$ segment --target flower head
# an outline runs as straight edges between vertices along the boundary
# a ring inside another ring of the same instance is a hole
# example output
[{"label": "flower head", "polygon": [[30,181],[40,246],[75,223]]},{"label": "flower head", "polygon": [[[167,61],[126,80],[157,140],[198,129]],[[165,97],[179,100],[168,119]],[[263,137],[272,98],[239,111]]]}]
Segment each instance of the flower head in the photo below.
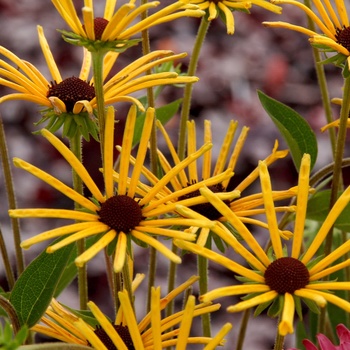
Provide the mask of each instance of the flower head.
[{"label": "flower head", "polygon": [[[190,185],[202,183],[196,190],[183,195],[180,199],[186,199],[200,195],[200,187],[206,186],[212,191],[223,196],[226,192],[227,197],[224,201],[229,209],[234,211],[243,222],[258,223],[256,220],[249,218],[251,216],[264,213],[263,204],[263,198],[262,193],[244,196],[244,191],[258,178],[259,174],[258,168],[254,169],[243,181],[238,184],[234,184],[235,180],[234,172],[240,155],[248,135],[249,127],[243,127],[240,134],[235,141],[238,128],[238,122],[231,120],[226,134],[222,142],[218,156],[214,163],[211,150],[205,153],[202,158],[191,164],[170,181],[173,189],[177,192],[189,187]],[[172,168],[171,163],[179,164],[180,160],[170,138],[165,129],[159,122],[157,124],[165,140],[172,158],[170,163],[166,155],[158,151],[160,163],[165,174]],[[226,221],[222,214],[210,203],[201,203],[190,208],[199,214],[211,220],[215,220]],[[194,121],[187,121],[187,128],[188,133],[187,142],[187,154],[192,154],[197,150],[196,137],[196,126]],[[278,143],[276,142],[271,154],[264,160],[268,166],[277,160],[283,158],[288,154],[288,150],[278,150]],[[281,200],[296,196],[297,187],[284,191],[273,191],[274,200]],[[204,131],[203,142],[213,142],[211,122],[207,119],[204,123]],[[203,245],[207,242],[209,231],[203,228],[198,236],[197,244]],[[231,175],[219,181],[218,175],[231,171]],[[279,207],[278,211],[292,211],[294,207]],[[267,227],[264,223],[260,222],[260,226]],[[288,232],[284,233],[288,236]]]},{"label": "flower head", "polygon": [[130,38],[144,30],[162,23],[171,21],[180,17],[200,17],[205,13],[197,8],[197,6],[189,4],[189,0],[185,0],[177,1],[172,4],[167,6],[143,19],[135,21],[137,17],[158,6],[161,2],[153,1],[137,6],[135,4],[135,0],[131,0],[116,10],[115,11],[116,0],[107,0],[106,3],[103,17],[96,17],[94,13],[93,1],[85,0],[82,12],[83,22],[81,22],[75,8],[72,0],[52,0],[55,7],[73,32],[62,31],[65,40],[76,45],[80,45],[84,46],[90,51],[97,51],[101,50],[106,51],[114,50],[119,52],[123,51],[131,45],[133,45],[139,40],[129,40]]},{"label": "flower head", "polygon": [[267,1],[263,0],[243,0],[239,1],[229,0],[191,0],[191,3],[198,5],[200,9],[207,11],[208,19],[210,21],[218,17],[223,18],[227,28],[227,34],[234,34],[234,18],[232,12],[236,10],[248,12],[252,5],[255,5],[266,9],[275,13],[281,13],[281,7],[274,5]]},{"label": "flower head", "polygon": [[306,13],[311,20],[317,25],[321,33],[316,32],[302,26],[292,24],[280,21],[278,22],[264,22],[263,25],[270,27],[280,27],[300,32],[309,36],[312,44],[327,51],[334,51],[340,54],[332,58],[331,61],[338,64],[347,59],[349,65],[350,47],[350,29],[346,6],[344,0],[336,0],[333,6],[330,1],[323,0],[312,0],[316,10],[314,11],[301,2],[294,0],[273,0],[273,3],[278,4],[290,4],[299,8]]},{"label": "flower head", "polygon": [[349,260],[331,265],[350,250],[350,241],[341,245],[326,257],[314,257],[333,224],[350,200],[350,186],[345,190],[329,213],[310,245],[302,255],[301,250],[303,239],[309,188],[310,156],[304,154],[299,175],[296,216],[294,232],[290,255],[283,246],[279,232],[272,194],[270,179],[265,162],[260,162],[260,176],[265,208],[271,243],[271,250],[267,254],[262,248],[253,235],[232,211],[227,211],[227,206],[208,189],[200,190],[220,212],[221,211],[240,234],[248,248],[237,240],[229,233],[225,234],[225,228],[219,224],[217,229],[213,229],[239,254],[245,259],[251,268],[246,267],[226,257],[192,243],[176,240],[175,243],[181,248],[200,254],[240,275],[239,279],[246,283],[239,285],[229,286],[215,289],[201,296],[200,300],[207,301],[226,296],[246,294],[245,300],[227,308],[228,312],[238,312],[258,305],[257,314],[273,303],[270,311],[272,316],[280,316],[279,332],[282,336],[293,332],[293,322],[295,311],[301,310],[300,299],[304,300],[306,304],[323,307],[330,302],[349,312],[350,308],[350,302],[343,299],[331,293],[332,290],[350,290],[350,282],[325,282],[321,278],[350,265]]},{"label": "flower head", "polygon": [[[47,129],[55,133],[63,124],[63,136],[73,137],[78,129],[88,141],[90,133],[97,140],[98,131],[94,111],[97,106],[94,85],[94,80],[90,77],[91,59],[91,54],[84,49],[84,57],[79,77],[74,76],[63,79],[56,64],[45,37],[42,27],[38,26],[39,41],[51,75],[51,81],[47,80],[38,69],[28,62],[21,59],[5,48],[0,46],[0,53],[16,66],[0,60],[0,84],[8,87],[17,92],[0,97],[0,103],[11,100],[24,100],[33,102],[47,108],[42,112],[43,117],[38,123],[49,120]],[[167,62],[173,61],[185,57],[186,53],[176,54],[168,50],[158,50],[145,55],[123,68],[110,78],[109,74],[119,54],[111,52],[105,56],[103,73],[104,83],[103,89],[105,96],[105,104],[108,105],[123,101],[135,103],[143,111],[143,106],[138,99],[129,95],[149,87],[175,84],[192,83],[198,81],[198,78],[179,75],[175,72],[160,72],[144,75],[144,73]]]},{"label": "flower head", "polygon": [[[128,183],[129,159],[135,126],[136,114],[136,107],[132,106],[128,115],[123,140],[123,145],[120,157],[121,171],[118,175],[118,187],[114,188],[113,152],[114,118],[114,109],[109,106],[105,130],[104,161],[103,171],[105,187],[105,193],[101,192],[83,165],[75,156],[58,138],[44,128],[41,133],[61,154],[75,171],[92,195],[93,199],[88,199],[63,183],[58,179],[21,159],[15,158],[14,164],[46,182],[72,200],[80,209],[18,209],[8,211],[11,217],[59,218],[76,220],[76,223],[50,230],[28,239],[22,242],[21,246],[27,250],[31,245],[57,237],[65,237],[47,248],[47,252],[51,253],[77,240],[92,236],[96,236],[96,242],[75,260],[77,266],[82,266],[100,251],[111,244],[115,253],[114,268],[117,273],[123,268],[126,255],[129,250],[131,239],[151,246],[158,250],[175,263],[180,263],[181,259],[151,235],[173,238],[195,240],[194,234],[168,228],[172,225],[187,226],[197,225],[207,227],[211,226],[210,221],[200,220],[186,220],[172,216],[159,217],[159,215],[174,213],[165,205],[158,206],[159,212],[158,216],[151,211],[147,211],[147,207],[164,196],[162,189],[167,185],[161,180],[153,186],[145,196],[139,198],[137,188],[144,185],[140,182],[141,168],[145,158],[154,116],[154,108],[147,109],[144,127],[130,183]],[[212,146],[208,144],[201,150],[174,169],[174,174],[208,150]]]},{"label": "flower head", "polygon": [[[214,338],[204,337],[195,337],[189,336],[192,320],[198,316],[216,311],[220,308],[220,304],[205,303],[195,304],[194,296],[189,296],[185,308],[167,317],[162,317],[161,313],[168,305],[172,301],[199,279],[195,275],[162,298],[160,296],[160,288],[152,288],[150,312],[138,323],[129,295],[126,291],[118,292],[120,307],[112,324],[94,302],[89,302],[88,306],[96,320],[93,325],[88,323],[61,305],[57,301],[53,300],[45,315],[41,320],[41,324],[35,325],[32,330],[52,337],[68,343],[86,345],[91,344],[95,349],[120,350],[134,349],[138,350],[159,349],[177,345],[177,349],[186,349],[187,344],[206,344],[205,349],[213,349],[218,345],[223,344],[223,339],[232,327],[229,323],[224,325],[219,333]],[[133,293],[144,276],[137,275],[132,285]]]}]

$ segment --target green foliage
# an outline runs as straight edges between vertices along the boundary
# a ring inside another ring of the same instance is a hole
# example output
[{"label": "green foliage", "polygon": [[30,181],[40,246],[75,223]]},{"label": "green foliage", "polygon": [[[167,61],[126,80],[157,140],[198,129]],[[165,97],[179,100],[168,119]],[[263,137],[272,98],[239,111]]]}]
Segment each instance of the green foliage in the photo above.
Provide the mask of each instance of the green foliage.
[{"label": "green foliage", "polygon": [[83,37],[74,33],[63,30],[57,30],[62,34],[62,38],[67,42],[73,45],[78,46],[82,46],[91,52],[105,52],[112,51],[121,53],[125,51],[129,48],[136,45],[141,41],[140,39],[120,40],[107,41],[97,40],[91,40]]},{"label": "green foliage", "polygon": [[297,171],[299,171],[302,157],[306,153],[310,155],[311,159],[311,170],[316,162],[318,152],[317,141],[315,134],[307,122],[299,114],[289,107],[259,91],[257,92],[262,105],[278,129],[285,140],[290,150],[293,161]]},{"label": "green foliage", "polygon": [[78,114],[68,113],[64,113],[58,114],[52,108],[42,111],[43,117],[34,125],[38,125],[47,121],[49,122],[45,128],[51,132],[54,133],[60,129],[63,125],[62,136],[71,139],[78,133],[82,135],[82,136],[86,141],[90,141],[90,134],[97,142],[99,138],[98,133],[98,129],[97,120],[95,116],[91,116],[86,112],[82,112]]},{"label": "green foliage", "polygon": [[51,254],[43,252],[35,259],[28,266],[20,276],[16,282],[10,296],[10,301],[16,311],[19,321],[21,325],[26,325],[30,328],[36,324],[44,313],[49,305],[54,295],[59,281],[66,266],[75,244],[73,243]]},{"label": "green foliage", "polygon": [[[320,191],[315,193],[309,200],[307,210],[307,218],[322,223],[326,218],[329,213],[329,206],[330,200],[331,190]],[[341,230],[349,232],[350,230],[350,224],[349,220],[350,214],[350,203],[344,209],[335,222],[335,227]]]},{"label": "green foliage", "polygon": [[18,349],[20,345],[22,345],[25,341],[27,337],[28,332],[28,328],[25,326],[21,327],[21,328],[15,336],[13,336],[13,333],[11,325],[6,321],[4,325],[4,327],[3,328],[0,322],[0,350],[13,350]]}]

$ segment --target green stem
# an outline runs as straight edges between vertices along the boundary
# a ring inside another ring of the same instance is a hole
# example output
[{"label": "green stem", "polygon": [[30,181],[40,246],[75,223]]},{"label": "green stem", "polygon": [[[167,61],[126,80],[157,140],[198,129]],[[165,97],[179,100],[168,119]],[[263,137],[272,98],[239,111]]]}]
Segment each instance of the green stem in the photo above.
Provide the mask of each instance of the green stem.
[{"label": "green stem", "polygon": [[[82,267],[78,268],[78,284],[79,292],[80,308],[83,310],[87,309],[88,295],[87,277],[87,273],[86,264]],[[70,148],[73,154],[82,162],[81,134],[77,131],[75,135],[70,140]],[[81,179],[78,175],[73,169],[72,171],[73,187],[76,192],[83,195],[83,184]],[[77,241],[77,252],[78,256],[82,254],[85,250],[85,239],[80,239],[82,240]],[[75,209],[79,210],[81,206],[77,203],[75,203]]]},{"label": "green stem", "polygon": [[[171,261],[170,263],[168,275],[168,293],[170,293],[175,287],[177,264]],[[172,302],[169,302],[166,308],[166,317],[171,316],[174,312],[174,300],[170,301]],[[175,244],[172,244],[172,251],[174,254],[178,254],[179,249],[178,248]]]},{"label": "green stem", "polygon": [[99,131],[101,154],[102,162],[104,158],[103,155],[104,140],[105,118],[105,107],[103,85],[103,64],[105,53],[97,51],[95,52],[91,52],[92,58],[92,62],[94,82],[95,93],[97,105],[97,111],[99,127]]},{"label": "green stem", "polygon": [[[150,167],[153,174],[157,176],[158,170],[157,141],[156,120],[154,119],[150,137],[149,145],[150,149]],[[148,291],[147,310],[150,311],[151,297],[151,286],[154,286],[156,274],[157,258],[157,252],[155,248],[151,247],[150,250],[149,276],[148,283]],[[149,37],[149,31],[146,29],[142,31],[142,47],[143,55],[146,55],[151,52],[150,42]],[[151,87],[147,89],[147,98],[148,106],[154,108],[155,106],[155,98],[153,89]],[[141,19],[145,19],[148,15],[148,10],[141,14]],[[141,5],[146,4],[149,0],[141,0]],[[152,70],[147,70],[146,74],[152,74]]]},{"label": "green stem", "polygon": [[15,335],[17,334],[20,329],[20,324],[16,311],[10,302],[5,298],[1,295],[0,296],[0,306],[6,313],[9,318]]},{"label": "green stem", "polygon": [[[13,181],[10,164],[3,123],[1,116],[0,117],[0,148],[1,158],[5,181],[5,183],[8,199],[8,205],[9,209],[16,209],[16,199],[14,190]],[[11,218],[11,223],[13,231],[14,243],[16,255],[17,271],[18,277],[24,270],[24,259],[22,250],[20,246],[21,238],[20,233],[19,222],[18,218]],[[15,277],[11,276],[13,277],[6,276],[11,279],[9,281]],[[11,268],[8,265],[6,269]]]},{"label": "green stem", "polygon": [[[342,166],[344,150],[346,141],[347,127],[347,121],[349,116],[350,106],[350,77],[344,79],[343,96],[343,100],[340,113],[340,118],[334,158],[333,176],[331,188],[330,203],[330,208],[332,208],[337,200],[339,191],[341,190],[342,184]],[[320,313],[318,325],[318,332],[325,334],[325,325],[327,321],[327,308],[322,308]],[[329,232],[325,240],[324,252],[325,256],[329,255],[332,249],[333,235],[333,226]]]},{"label": "green stem", "polygon": [[279,334],[279,333],[277,329],[277,333],[275,341],[274,350],[283,350],[284,348],[284,341],[285,337]]},{"label": "green stem", "polygon": [[[150,153],[151,171],[157,176],[158,166],[157,145],[157,141],[156,124],[154,119],[153,125],[150,137]],[[142,31],[142,51],[144,56],[150,53],[151,51],[149,36],[149,31],[146,29]],[[147,103],[149,107],[155,108],[155,97],[154,92],[152,86],[147,89]],[[147,10],[141,14],[141,19],[145,19],[148,15]],[[152,70],[150,69],[146,71],[147,76],[152,74]],[[149,0],[142,0],[140,5],[146,4]]]},{"label": "green stem", "polygon": [[130,301],[132,304],[133,306],[133,301],[134,299],[132,289],[132,283],[130,274],[128,261],[127,260],[124,264],[122,272],[122,275],[123,289],[125,289],[128,293]]},{"label": "green stem", "polygon": [[[312,46],[313,55],[315,64],[315,68],[322,99],[323,106],[325,113],[326,120],[327,124],[331,123],[333,121],[331,105],[329,95],[327,84],[326,75],[325,76],[324,66],[321,62],[321,57],[320,53],[318,49]],[[328,131],[332,150],[333,158],[335,154],[336,136],[334,128],[330,128]],[[308,27],[312,31],[316,32],[315,23],[307,15]],[[304,0],[305,5],[311,8],[310,0]]]},{"label": "green stem", "polygon": [[[199,255],[197,255],[197,260],[199,280],[199,294],[202,295],[208,292],[208,259]],[[210,315],[211,314],[208,313],[201,315],[203,337],[211,337],[211,328]],[[210,235],[205,246],[207,249],[211,249],[211,238]]]},{"label": "green stem", "polygon": [[[337,138],[336,142],[336,146],[334,160],[334,164],[333,177],[331,189],[330,208],[332,208],[336,201],[338,197],[338,193],[341,188],[342,182],[342,164],[346,140],[347,128],[347,121],[349,116],[350,106],[350,77],[344,79],[343,98],[342,106],[340,113],[340,119]],[[333,235],[332,236],[332,231],[327,235],[324,254],[327,255],[331,252]]]},{"label": "green stem", "polygon": [[[191,102],[192,96],[193,84],[186,84],[184,90],[184,94],[181,113],[180,121],[180,125],[178,145],[178,153],[180,160],[185,158],[187,122],[189,118]],[[200,54],[210,23],[205,17],[202,17],[200,25],[197,34],[195,42],[189,64],[188,70],[187,72],[188,76],[194,76],[196,72],[198,62]]]},{"label": "green stem", "polygon": [[106,274],[109,288],[114,307],[115,313],[118,311],[119,303],[119,301],[116,288],[116,275],[113,270],[112,261],[110,256],[108,255],[107,248],[105,248],[104,251],[104,255],[106,270]]},{"label": "green stem", "polygon": [[156,266],[157,258],[156,260],[157,253],[156,249],[153,248],[149,250],[149,257],[150,255],[149,261],[149,265],[148,272],[149,270],[148,283],[148,293],[147,308],[147,312],[149,312],[151,307],[151,287],[155,285],[156,271]]},{"label": "green stem", "polygon": [[4,267],[5,269],[6,277],[8,284],[10,292],[15,284],[15,280],[13,272],[11,265],[6,247],[5,241],[3,236],[1,228],[0,229],[0,249],[3,260]]},{"label": "green stem", "polygon": [[248,309],[244,310],[240,324],[240,326],[237,343],[236,348],[236,350],[241,350],[243,349],[243,345],[247,329],[248,322],[250,318],[251,309]]}]

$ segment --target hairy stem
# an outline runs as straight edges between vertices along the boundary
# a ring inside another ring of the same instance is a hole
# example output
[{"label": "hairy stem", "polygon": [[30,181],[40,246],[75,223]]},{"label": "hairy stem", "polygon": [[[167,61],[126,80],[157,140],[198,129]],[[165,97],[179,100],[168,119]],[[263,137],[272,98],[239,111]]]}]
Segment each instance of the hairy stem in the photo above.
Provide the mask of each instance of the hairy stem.
[{"label": "hairy stem", "polygon": [[[5,183],[8,199],[8,205],[9,209],[16,209],[16,199],[14,190],[12,174],[10,164],[3,123],[1,116],[0,117],[0,148],[1,158],[5,181]],[[24,259],[22,250],[20,246],[21,239],[20,232],[19,222],[18,218],[11,218],[16,256],[17,270],[17,274],[20,275],[24,270]],[[11,273],[7,276],[9,283],[10,287],[13,286],[14,275]],[[11,269],[10,265],[6,266],[6,270]]]},{"label": "hairy stem", "polygon": [[[185,159],[186,140],[186,136],[187,122],[189,118],[190,109],[192,96],[193,85],[194,84],[190,83],[185,85],[180,121],[180,125],[178,145],[178,153],[180,160]],[[205,17],[202,17],[200,25],[197,34],[195,42],[189,64],[187,73],[189,77],[195,75],[200,54],[210,23]]]}]

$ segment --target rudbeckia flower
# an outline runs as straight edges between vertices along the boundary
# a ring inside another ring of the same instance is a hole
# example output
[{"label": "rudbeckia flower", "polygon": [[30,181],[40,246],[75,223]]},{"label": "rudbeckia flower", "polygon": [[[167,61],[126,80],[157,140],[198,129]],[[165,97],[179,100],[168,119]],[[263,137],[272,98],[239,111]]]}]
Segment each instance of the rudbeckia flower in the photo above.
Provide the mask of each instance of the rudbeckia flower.
[{"label": "rudbeckia flower", "polygon": [[93,51],[106,48],[106,50],[123,50],[124,46],[128,44],[128,40],[133,36],[151,27],[183,17],[199,17],[203,16],[204,12],[199,10],[197,6],[189,4],[189,0],[176,1],[141,20],[136,20],[138,16],[145,13],[149,10],[156,7],[161,3],[158,1],[152,1],[136,7],[135,0],[131,0],[115,11],[116,0],[107,0],[106,3],[103,17],[96,17],[94,13],[93,1],[85,0],[82,12],[83,22],[81,22],[75,8],[72,0],[52,0],[55,7],[73,32],[62,31],[64,38],[71,43],[78,45],[82,45]]},{"label": "rudbeckia flower", "polygon": [[[91,54],[84,49],[84,58],[79,76],[62,79],[61,75],[46,40],[42,27],[38,26],[39,41],[51,75],[51,81],[47,80],[38,69],[28,62],[21,59],[5,48],[0,46],[0,54],[6,57],[13,65],[0,59],[0,84],[17,92],[0,97],[0,103],[11,100],[23,100],[30,101],[47,108],[42,112],[44,116],[40,122],[50,120],[47,129],[54,132],[64,125],[62,135],[72,137],[80,129],[84,137],[88,139],[89,133],[97,138],[96,122],[93,113],[97,106],[93,79],[89,77],[91,65]],[[143,111],[144,108],[139,100],[129,95],[149,87],[173,84],[192,83],[198,81],[198,78],[179,75],[174,72],[162,72],[144,75],[147,71],[164,63],[185,57],[187,53],[175,54],[168,50],[158,50],[145,55],[123,68],[117,73],[111,77],[107,78],[119,54],[111,52],[105,56],[103,73],[104,83],[103,89],[105,96],[105,104],[109,105],[123,101],[134,103]]]},{"label": "rudbeckia flower", "polygon": [[[350,302],[339,297],[330,291],[350,290],[350,281],[342,282],[336,281],[326,282],[322,279],[332,273],[350,265],[349,259],[341,262],[337,261],[350,251],[350,240],[341,245],[327,256],[317,256],[317,252],[335,221],[350,200],[350,186],[345,190],[331,210],[305,252],[301,250],[303,243],[309,188],[310,156],[306,154],[303,158],[299,175],[296,216],[293,239],[290,254],[283,246],[279,232],[273,199],[270,179],[265,162],[260,162],[259,167],[266,214],[272,248],[267,254],[252,234],[232,211],[208,189],[202,189],[201,193],[221,212],[240,234],[245,244],[238,241],[231,235],[226,233],[222,230],[221,237],[240,255],[244,258],[250,267],[246,267],[239,263],[215,252],[192,243],[176,240],[175,244],[181,248],[201,255],[229,269],[239,276],[239,280],[246,283],[218,288],[200,296],[200,300],[205,302],[224,297],[245,294],[244,300],[227,308],[227,312],[239,312],[257,306],[256,315],[272,304],[270,311],[274,316],[279,316],[280,322],[278,327],[279,333],[283,336],[293,332],[293,323],[295,311],[301,310],[301,300],[311,307],[325,307],[328,301],[350,313]],[[220,227],[214,230],[220,234]]]},{"label": "rudbeckia flower", "polygon": [[[218,175],[229,171],[234,172],[241,152],[245,143],[250,128],[244,126],[240,134],[235,142],[235,137],[238,127],[238,122],[231,120],[218,155],[214,163],[211,150],[205,153],[202,158],[190,164],[187,168],[182,170],[178,175],[170,180],[173,189],[177,193],[193,184],[202,183],[201,187],[206,186],[216,193],[223,193],[232,194],[231,198],[226,198],[225,203],[243,222],[259,224],[266,228],[265,224],[249,217],[255,215],[264,214],[264,209],[260,208],[263,204],[263,197],[262,193],[244,196],[243,193],[259,176],[258,168],[254,169],[240,184],[234,184],[235,176],[227,177],[221,182],[216,181],[209,185],[209,181],[215,179]],[[174,146],[164,127],[159,123],[157,123],[167,145],[172,159],[168,161],[167,156],[159,151],[159,160],[165,175],[172,167],[171,163],[178,164],[180,161]],[[219,211],[209,203],[204,203],[189,207],[194,211],[211,220],[216,220],[225,221],[225,219]],[[191,154],[197,151],[196,136],[196,126],[194,121],[187,121],[187,154]],[[283,158],[288,154],[288,150],[278,150],[278,143],[276,142],[271,154],[264,160],[268,166],[277,160]],[[298,188],[294,187],[284,191],[273,191],[273,197],[275,201],[290,198],[295,196]],[[204,143],[209,142],[213,142],[211,122],[205,119],[204,126],[204,134],[203,139]],[[209,232],[207,229],[202,229],[198,237],[197,243],[201,245],[205,244],[207,240]],[[200,186],[194,191],[182,195],[181,199],[188,199],[200,195]],[[278,211],[293,211],[294,207],[284,206],[278,208]],[[283,231],[282,235],[286,234],[288,237],[288,231]]]},{"label": "rudbeckia flower", "polygon": [[317,26],[320,29],[321,33],[315,32],[302,26],[296,25],[281,21],[273,22],[263,22],[264,25],[270,27],[280,27],[304,33],[310,37],[310,42],[318,46],[315,47],[328,49],[339,53],[336,58],[331,59],[334,63],[339,58],[339,62],[347,59],[349,66],[350,47],[349,43],[350,31],[349,21],[344,0],[335,0],[334,5],[330,2],[325,0],[313,0],[315,11],[306,6],[301,2],[294,0],[273,0],[273,4],[289,4],[300,8]]},{"label": "rudbeckia flower", "polygon": [[[205,303],[195,304],[195,298],[191,294],[184,309],[162,319],[161,312],[172,301],[199,279],[194,275],[163,298],[160,297],[160,288],[152,287],[150,312],[138,323],[128,293],[124,291],[118,293],[120,305],[113,323],[104,315],[95,303],[89,301],[88,305],[96,320],[94,325],[89,324],[53,299],[52,303],[41,320],[41,324],[34,326],[32,330],[46,335],[70,344],[90,345],[99,350],[126,350],[130,349],[145,350],[161,349],[171,346],[177,345],[177,349],[186,349],[187,344],[204,344],[206,350],[215,349],[217,345],[222,345],[224,336],[229,332],[232,327],[229,323],[225,324],[216,336],[212,338],[206,337],[190,337],[189,332],[193,318],[208,313],[215,312],[220,308],[220,304]],[[135,279],[132,286],[133,291],[142,279],[143,275],[138,275]]]},{"label": "rudbeckia flower", "polygon": [[234,34],[234,17],[231,11],[238,10],[248,12],[249,9],[254,5],[264,8],[275,13],[281,14],[281,7],[274,5],[267,1],[263,0],[244,0],[240,1],[228,0],[191,0],[191,4],[197,4],[199,8],[208,12],[208,20],[211,21],[219,16],[224,19],[227,29],[227,34]]},{"label": "rudbeckia flower", "polygon": [[[136,118],[136,106],[132,106],[128,115],[123,138],[123,148],[121,152],[120,159],[122,165],[117,188],[114,188],[113,175],[113,161],[114,111],[112,106],[108,108],[105,131],[104,160],[103,172],[105,187],[105,193],[101,192],[82,163],[76,157],[58,138],[44,128],[41,133],[61,154],[66,160],[92,194],[93,198],[89,199],[83,196],[51,175],[34,166],[18,158],[14,158],[14,164],[42,180],[68,197],[81,209],[17,209],[8,211],[11,217],[24,218],[30,217],[37,218],[58,218],[75,220],[75,223],[49,230],[22,242],[21,247],[26,249],[34,244],[54,238],[63,237],[61,241],[48,247],[46,252],[51,253],[75,241],[92,236],[96,236],[96,242],[83,253],[76,258],[75,262],[78,266],[82,266],[104,248],[111,244],[115,253],[114,269],[117,273],[122,270],[131,239],[142,242],[155,248],[175,263],[180,263],[181,259],[152,235],[162,237],[195,240],[195,235],[178,230],[170,229],[173,224],[182,227],[195,225],[202,226],[211,226],[210,221],[186,219],[171,216],[159,218],[150,213],[146,213],[147,206],[154,202],[166,183],[160,181],[152,187],[146,197],[141,198],[135,197],[137,188],[140,184],[141,168],[144,162],[154,118],[154,108],[147,109],[145,124],[136,158],[136,163],[131,176],[131,183],[127,186],[127,181],[129,169],[128,165]],[[212,146],[208,144],[195,154],[188,158],[174,170],[174,174],[200,156]],[[167,207],[163,204],[161,214],[171,214]]]}]

